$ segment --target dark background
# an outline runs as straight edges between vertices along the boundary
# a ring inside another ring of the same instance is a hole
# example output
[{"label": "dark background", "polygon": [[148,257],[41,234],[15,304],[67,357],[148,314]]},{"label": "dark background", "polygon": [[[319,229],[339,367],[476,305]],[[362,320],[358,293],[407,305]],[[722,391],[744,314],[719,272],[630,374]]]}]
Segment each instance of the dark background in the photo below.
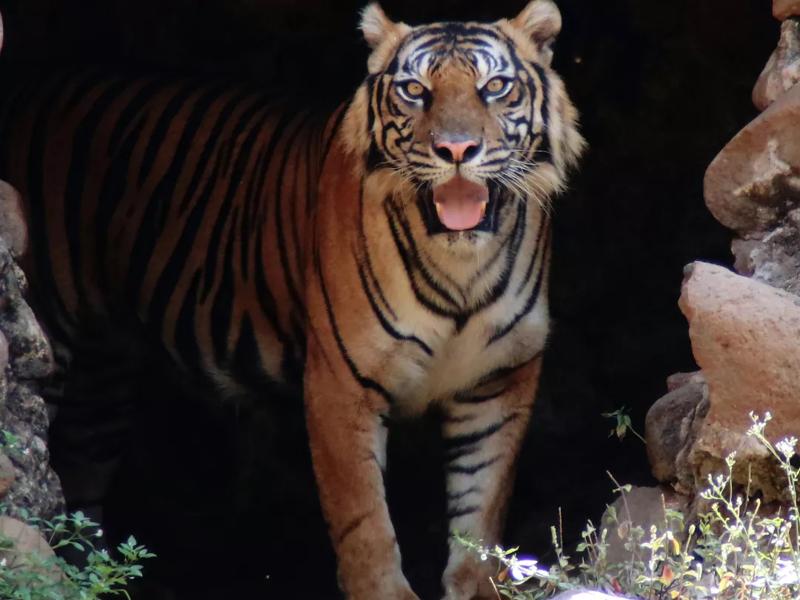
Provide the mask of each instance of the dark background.
[{"label": "dark background", "polygon": [[[749,101],[752,85],[776,42],[779,28],[765,0],[560,0],[564,23],[554,61],[582,115],[582,129],[591,146],[568,192],[556,202],[551,308],[555,324],[532,428],[522,458],[505,540],[547,560],[551,525],[557,523],[561,506],[566,540],[574,540],[586,517],[597,519],[612,495],[607,469],[623,482],[652,484],[642,443],[630,437],[621,442],[607,435],[612,424],[600,414],[626,406],[640,432],[648,406],[665,392],[664,378],[672,372],[694,369],[685,323],[676,305],[684,264],[698,258],[730,265],[729,234],[706,212],[702,196],[702,173],[716,153],[756,112]],[[143,432],[129,456],[110,503],[107,528],[112,538],[133,531],[160,555],[146,569],[148,583],[136,598],[210,598],[337,597],[332,557],[314,496],[299,401],[287,397],[240,407],[207,405],[179,392],[167,391],[158,373],[141,383],[148,408]],[[310,0],[73,0],[0,0],[7,36],[2,62],[9,68],[89,64],[221,74],[330,103],[345,99],[365,74],[366,48],[355,28],[361,2]],[[435,420],[399,426],[390,439],[389,497],[409,577],[424,599],[439,597],[438,581],[445,557],[442,488]],[[390,16],[413,24],[442,19],[493,19],[518,13],[522,1],[388,0],[382,4]]]}]

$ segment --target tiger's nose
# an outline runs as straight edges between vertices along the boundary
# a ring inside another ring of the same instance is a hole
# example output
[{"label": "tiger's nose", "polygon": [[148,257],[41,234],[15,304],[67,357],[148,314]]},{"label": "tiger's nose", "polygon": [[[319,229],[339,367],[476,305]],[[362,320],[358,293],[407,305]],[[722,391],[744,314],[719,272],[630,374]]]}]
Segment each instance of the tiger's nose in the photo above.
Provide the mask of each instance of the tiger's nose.
[{"label": "tiger's nose", "polygon": [[459,141],[439,140],[433,142],[434,153],[445,161],[459,163],[469,161],[477,155],[480,149],[482,143],[480,140],[468,139]]}]

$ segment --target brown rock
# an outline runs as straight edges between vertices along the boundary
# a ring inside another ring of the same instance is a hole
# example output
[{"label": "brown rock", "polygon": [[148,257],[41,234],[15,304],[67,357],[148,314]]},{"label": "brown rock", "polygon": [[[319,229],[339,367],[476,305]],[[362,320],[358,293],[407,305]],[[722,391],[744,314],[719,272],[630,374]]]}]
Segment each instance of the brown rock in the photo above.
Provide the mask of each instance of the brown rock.
[{"label": "brown rock", "polygon": [[754,105],[760,110],[764,110],[777,98],[797,83],[800,79],[800,22],[796,19],[790,19],[782,22],[780,37],[777,47],[770,57],[758,79],[753,90],[752,97]]},{"label": "brown rock", "polygon": [[709,209],[718,221],[745,236],[766,232],[800,201],[800,90],[800,86],[794,86],[775,101],[760,115],[737,134],[714,159],[706,171],[704,182],[705,201]]},{"label": "brown rock", "polygon": [[0,498],[6,495],[13,484],[15,479],[15,470],[13,465],[8,457],[4,453],[0,452]]},{"label": "brown rock", "polygon": [[706,383],[701,374],[697,373],[685,381],[683,385],[674,389],[654,403],[648,411],[645,423],[645,434],[648,457],[654,477],[662,483],[677,483],[679,490],[688,493],[692,491],[694,481],[692,469],[687,467],[687,460],[701,424],[708,410],[708,395]]},{"label": "brown rock", "polygon": [[775,18],[782,21],[792,16],[800,15],[800,0],[773,0],[772,12]]},{"label": "brown rock", "polygon": [[10,185],[4,181],[0,180],[0,237],[4,240],[13,256],[17,257],[23,254],[27,246],[27,228],[19,193]]},{"label": "brown rock", "polygon": [[54,553],[44,538],[38,530],[16,519],[5,516],[0,516],[0,536],[9,539],[14,546],[8,550],[0,551],[0,558],[6,559],[8,566],[12,567],[25,561],[28,555],[35,553],[44,559],[55,557]]},{"label": "brown rock", "polygon": [[769,464],[766,450],[745,433],[751,425],[750,411],[760,415],[770,412],[774,417],[766,433],[773,441],[800,433],[800,310],[793,295],[735,274],[723,268],[705,263],[694,263],[688,266],[679,304],[689,323],[689,333],[695,358],[702,370],[708,386],[708,412],[698,431],[687,462],[694,471],[696,488],[704,487],[707,473],[720,470],[726,456],[736,450],[738,472],[733,473],[736,481],[747,484],[747,467],[752,467],[751,489],[761,489],[767,501],[779,498],[783,487],[782,479]]}]

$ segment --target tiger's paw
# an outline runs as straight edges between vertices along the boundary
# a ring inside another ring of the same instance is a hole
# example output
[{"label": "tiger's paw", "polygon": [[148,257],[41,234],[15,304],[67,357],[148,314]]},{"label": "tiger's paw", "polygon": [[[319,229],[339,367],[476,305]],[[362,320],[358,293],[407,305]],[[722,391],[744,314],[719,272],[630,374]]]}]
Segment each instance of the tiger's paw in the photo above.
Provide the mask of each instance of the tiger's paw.
[{"label": "tiger's paw", "polygon": [[497,596],[491,578],[495,571],[491,562],[485,561],[478,561],[471,557],[466,557],[459,563],[448,567],[445,572],[443,578],[445,593],[443,600],[496,600]]}]

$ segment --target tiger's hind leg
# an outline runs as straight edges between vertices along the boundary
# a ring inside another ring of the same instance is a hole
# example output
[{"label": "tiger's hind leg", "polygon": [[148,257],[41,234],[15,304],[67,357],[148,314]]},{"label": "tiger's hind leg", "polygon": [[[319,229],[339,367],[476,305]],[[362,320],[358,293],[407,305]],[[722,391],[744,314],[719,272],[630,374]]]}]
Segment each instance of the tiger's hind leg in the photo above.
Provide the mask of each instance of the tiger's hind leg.
[{"label": "tiger's hind leg", "polygon": [[105,332],[94,330],[83,331],[67,344],[54,343],[60,367],[58,377],[46,392],[46,400],[54,407],[50,433],[50,443],[53,466],[60,478],[69,511],[80,510],[102,524],[104,503],[126,452],[130,446],[132,427],[140,394],[140,383],[144,370],[139,345],[121,337],[114,338]]}]

